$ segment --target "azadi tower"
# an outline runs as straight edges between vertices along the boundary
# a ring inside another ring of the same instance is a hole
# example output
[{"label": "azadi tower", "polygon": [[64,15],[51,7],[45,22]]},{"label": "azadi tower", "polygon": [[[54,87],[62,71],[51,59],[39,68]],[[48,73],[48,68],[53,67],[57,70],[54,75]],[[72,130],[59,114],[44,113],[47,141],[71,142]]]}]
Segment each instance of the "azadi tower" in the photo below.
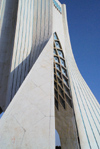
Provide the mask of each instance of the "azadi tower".
[{"label": "azadi tower", "polygon": [[5,111],[4,115],[0,120],[0,149],[55,149],[55,128],[60,136],[61,149],[100,149],[100,106],[81,75],[76,64],[73,54],[70,41],[68,29],[66,10],[66,6],[61,4],[58,0],[0,0],[0,112]]}]

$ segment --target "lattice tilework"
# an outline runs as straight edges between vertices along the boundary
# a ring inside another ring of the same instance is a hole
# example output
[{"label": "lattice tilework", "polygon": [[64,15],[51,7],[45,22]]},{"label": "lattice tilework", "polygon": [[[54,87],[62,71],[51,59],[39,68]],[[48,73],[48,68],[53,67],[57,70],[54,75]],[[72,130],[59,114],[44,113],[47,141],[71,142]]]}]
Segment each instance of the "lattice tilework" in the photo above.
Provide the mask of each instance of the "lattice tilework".
[{"label": "lattice tilework", "polygon": [[66,101],[68,105],[69,104],[70,107],[72,107],[72,103],[70,91],[68,78],[66,66],[65,61],[63,50],[60,42],[58,37],[56,33],[54,33],[54,83],[55,99],[55,105],[58,110],[59,110],[59,105],[60,103],[65,110],[66,108],[66,103],[65,105]]}]

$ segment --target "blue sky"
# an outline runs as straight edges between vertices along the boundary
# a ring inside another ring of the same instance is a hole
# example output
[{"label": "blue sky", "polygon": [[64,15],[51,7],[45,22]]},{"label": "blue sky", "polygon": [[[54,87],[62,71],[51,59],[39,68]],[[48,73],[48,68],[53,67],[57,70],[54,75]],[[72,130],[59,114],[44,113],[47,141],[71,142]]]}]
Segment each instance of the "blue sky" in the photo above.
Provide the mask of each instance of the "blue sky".
[{"label": "blue sky", "polygon": [[1,118],[4,112],[3,111],[0,115],[0,119]]},{"label": "blue sky", "polygon": [[100,0],[60,0],[61,3],[65,3],[67,7],[67,13],[70,38],[73,51],[76,62],[81,73],[83,77],[87,83],[93,93],[97,99],[100,104]]}]

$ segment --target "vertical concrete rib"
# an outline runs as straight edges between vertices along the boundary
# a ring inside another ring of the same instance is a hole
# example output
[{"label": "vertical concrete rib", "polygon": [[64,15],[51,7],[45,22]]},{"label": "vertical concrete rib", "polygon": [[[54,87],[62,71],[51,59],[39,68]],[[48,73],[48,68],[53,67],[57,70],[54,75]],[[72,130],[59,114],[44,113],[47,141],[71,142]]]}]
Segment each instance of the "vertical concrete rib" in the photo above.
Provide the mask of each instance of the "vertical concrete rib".
[{"label": "vertical concrete rib", "polygon": [[[96,123],[94,119],[96,117],[92,117],[94,116],[94,112],[93,114],[92,109],[91,111],[87,102],[88,100],[87,96],[85,96],[85,92],[83,91],[81,81],[79,85],[79,86],[81,93],[83,96],[83,100],[85,109],[87,113],[87,116],[90,122],[90,126],[94,137],[95,138],[95,142],[96,142],[98,147],[100,146],[98,145],[99,139],[98,141],[100,134],[99,128],[100,130],[100,124],[99,126],[97,121]],[[78,81],[79,83],[79,80]]]},{"label": "vertical concrete rib", "polygon": [[[92,115],[93,119],[96,119],[93,121],[97,121],[97,125],[99,126],[98,128],[100,128],[100,122],[100,121],[97,116],[98,112],[97,114],[96,108],[95,110],[92,102],[91,104],[91,98],[90,94],[88,94],[86,87],[85,85],[84,87],[84,82],[81,81],[79,77],[80,85],[80,87],[83,91],[84,95],[87,100],[86,101],[88,104],[90,111],[91,113],[92,111]],[[81,87],[82,84],[82,89]],[[89,90],[88,89],[88,91],[89,91]],[[100,132],[100,131],[99,130],[99,132]]]},{"label": "vertical concrete rib", "polygon": [[[18,50],[19,55],[18,53],[19,56],[18,61],[18,67],[19,65],[21,64],[23,60],[23,56],[25,52],[26,47],[25,49],[26,37],[26,29],[27,31],[26,26],[28,24],[27,21],[28,23],[27,9],[26,9],[24,8],[26,7],[27,8],[28,6],[28,2],[27,1],[22,4],[23,8],[24,12],[23,10],[22,21],[22,25],[21,23],[22,29],[21,44],[19,50],[18,48],[19,52]],[[20,83],[20,76],[19,76],[21,72],[23,65],[22,65],[19,67],[18,68],[16,76],[15,80],[16,79],[15,91],[17,91],[18,88]],[[25,10],[27,11],[25,13]]]},{"label": "vertical concrete rib", "polygon": [[[24,73],[23,69],[24,71],[26,66],[28,70],[26,71],[28,71],[30,67],[29,66],[30,61],[29,63],[29,61],[31,56],[30,55],[32,48],[32,43],[33,29],[33,22],[34,18],[33,17],[34,13],[34,9],[33,4],[34,6],[34,1],[31,1],[30,4],[30,12],[29,17],[30,15],[29,19],[30,17],[30,23],[29,27],[30,25],[30,30],[29,43],[29,51],[27,48],[28,55],[27,53],[28,57],[27,62],[27,67],[25,62],[24,64],[23,62],[26,56],[24,51],[23,53],[22,63],[22,67],[20,75],[20,82],[19,87],[20,85],[23,81],[25,77],[25,71]],[[24,46],[24,50],[26,49]],[[24,43],[22,44],[24,45]],[[26,21],[26,23],[27,23],[27,22]]]},{"label": "vertical concrete rib", "polygon": [[[16,67],[18,67],[17,69],[17,73],[16,71],[14,79],[15,83],[15,87],[14,91],[15,93],[18,88],[18,84],[20,84],[19,80],[19,76],[21,69],[22,68],[17,66],[19,66],[22,61],[21,60],[23,51],[22,47],[24,36],[23,32],[24,34],[24,25],[25,11],[24,6],[25,6],[22,0],[22,7],[23,5],[22,9],[21,22],[20,29],[21,27],[20,33],[18,46],[17,53],[17,58]],[[26,21],[27,23],[27,20]]]},{"label": "vertical concrete rib", "polygon": [[[80,100],[81,98],[80,102],[81,100],[80,105],[80,106],[82,110],[83,115],[86,127],[87,131],[88,129],[87,134],[89,131],[88,137],[89,135],[89,140],[90,140],[90,135],[92,140],[93,141],[90,141],[92,143],[90,143],[93,148],[97,148],[98,146],[97,139],[96,141],[95,135],[96,134],[97,136],[96,131],[94,135],[94,131],[92,125],[93,125],[90,120],[90,116],[88,111],[87,113],[88,110],[86,104],[84,102],[84,95],[83,95],[79,86],[79,83],[77,83],[77,80],[75,85],[77,86],[78,92],[80,96]],[[84,113],[83,111],[84,108]],[[87,118],[87,122],[86,120]]]},{"label": "vertical concrete rib", "polygon": [[[26,57],[25,63],[24,76],[23,81],[26,76],[28,72],[29,68],[28,67],[29,59],[31,48],[32,41],[31,36],[31,31],[32,33],[31,28],[31,5],[32,7],[31,2],[33,1],[27,1],[27,5],[28,15],[28,19],[27,17],[28,24],[26,21],[27,25],[27,29],[26,40],[27,46],[25,47],[26,51],[25,59]],[[21,82],[19,85],[20,87]],[[24,60],[23,59],[23,61],[24,61]],[[23,62],[22,63],[23,65]]]},{"label": "vertical concrete rib", "polygon": [[11,99],[13,97],[16,90],[16,86],[17,84],[16,83],[18,82],[16,82],[18,78],[17,74],[18,76],[18,72],[19,66],[18,68],[19,62],[19,61],[21,49],[22,42],[21,41],[23,37],[23,22],[25,17],[24,16],[24,1],[22,0],[19,2],[21,6],[20,9],[21,9],[20,12],[20,18],[19,29],[19,33],[17,39],[17,45],[14,50],[15,52],[16,50],[16,55],[13,55],[14,61],[15,61],[14,64],[14,69],[12,73],[13,73],[12,88]]},{"label": "vertical concrete rib", "polygon": [[35,62],[41,52],[49,39],[52,33],[52,28],[50,31],[48,27],[51,26],[48,24],[52,23],[49,21],[48,15],[51,19],[52,15],[52,13],[50,13],[50,9],[52,12],[52,5],[49,6],[49,4],[50,0],[26,0],[21,0],[20,2],[19,0],[18,11],[17,24],[15,38],[14,45],[12,62],[11,67],[11,72],[9,77],[8,94],[6,94],[11,96],[7,96],[7,106],[8,104],[15,94],[23,81],[27,75],[32,66]]},{"label": "vertical concrete rib", "polygon": [[37,17],[36,26],[36,33],[35,46],[36,47],[35,50],[35,57],[37,58],[39,54],[40,50],[39,48],[40,40],[40,34],[41,30],[40,25],[41,21],[41,0],[40,1],[38,0],[37,1],[37,15],[36,19]]},{"label": "vertical concrete rib", "polygon": [[12,56],[14,43],[15,32],[16,22],[17,14],[18,0],[3,0],[5,1],[1,1],[4,3],[2,7],[3,7],[2,14],[2,20],[0,22],[0,106],[4,111],[5,107],[7,91],[7,88],[9,76],[9,72],[10,72]]},{"label": "vertical concrete rib", "polygon": [[1,0],[0,3],[0,38],[1,36],[1,32],[3,21],[5,8],[6,0]]}]

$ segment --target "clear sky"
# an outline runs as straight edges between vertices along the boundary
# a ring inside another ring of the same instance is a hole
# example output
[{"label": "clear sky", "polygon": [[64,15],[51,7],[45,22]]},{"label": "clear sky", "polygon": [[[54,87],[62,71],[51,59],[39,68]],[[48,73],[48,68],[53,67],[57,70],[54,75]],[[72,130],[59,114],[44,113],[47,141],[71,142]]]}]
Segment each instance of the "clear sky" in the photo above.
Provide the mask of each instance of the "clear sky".
[{"label": "clear sky", "polygon": [[87,83],[93,93],[97,99],[100,104],[100,0],[58,0],[62,3],[65,3],[67,7],[67,13],[70,38],[73,51],[76,62],[81,73],[83,77]]}]

